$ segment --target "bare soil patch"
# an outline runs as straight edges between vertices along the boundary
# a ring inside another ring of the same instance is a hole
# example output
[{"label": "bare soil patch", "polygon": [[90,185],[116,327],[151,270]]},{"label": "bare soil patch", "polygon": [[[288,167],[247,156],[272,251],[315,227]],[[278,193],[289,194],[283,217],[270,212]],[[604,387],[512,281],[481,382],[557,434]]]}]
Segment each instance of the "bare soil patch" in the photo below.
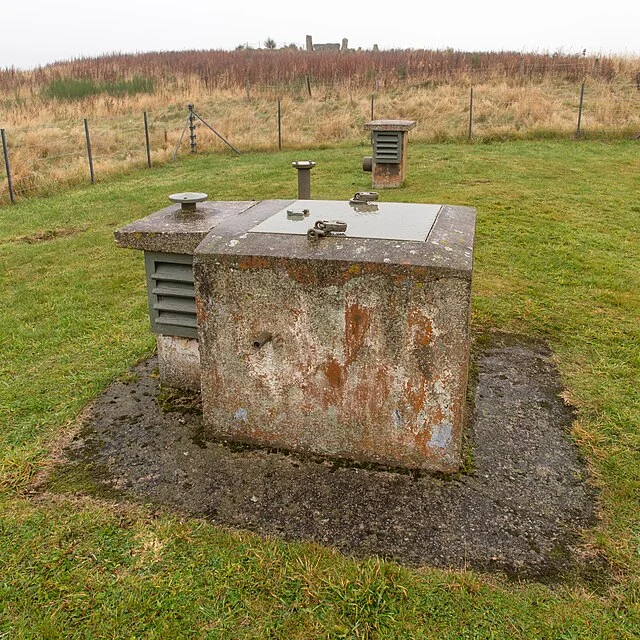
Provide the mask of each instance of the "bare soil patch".
[{"label": "bare soil patch", "polygon": [[598,570],[596,564],[579,551],[579,531],[595,522],[595,495],[588,483],[587,471],[569,434],[574,412],[561,399],[562,387],[548,347],[525,339],[495,333],[474,355],[473,408],[467,436],[471,461],[466,472],[450,478],[344,465],[335,461],[310,459],[291,454],[202,441],[202,420],[196,400],[172,405],[159,390],[154,358],[139,364],[95,401],[74,440],[65,448],[65,460],[54,467],[47,482],[48,490],[127,495],[133,500],[164,505],[214,522],[288,540],[315,541],[358,556],[374,554],[415,566],[466,567],[547,581]]}]

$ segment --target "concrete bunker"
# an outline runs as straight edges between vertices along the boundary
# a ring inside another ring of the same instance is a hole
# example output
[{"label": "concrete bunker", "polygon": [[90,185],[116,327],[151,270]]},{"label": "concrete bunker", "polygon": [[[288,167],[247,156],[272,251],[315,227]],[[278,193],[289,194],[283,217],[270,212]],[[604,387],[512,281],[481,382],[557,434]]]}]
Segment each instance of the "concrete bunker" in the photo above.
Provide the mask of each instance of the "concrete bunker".
[{"label": "concrete bunker", "polygon": [[204,202],[201,194],[175,194],[174,204],[114,232],[118,246],[144,250],[151,326],[157,337],[161,383],[171,386],[201,389],[206,437],[356,461],[442,472],[459,470],[469,355],[469,322],[475,217],[475,209],[447,205],[376,202],[368,191],[348,200],[275,200],[232,202]]}]

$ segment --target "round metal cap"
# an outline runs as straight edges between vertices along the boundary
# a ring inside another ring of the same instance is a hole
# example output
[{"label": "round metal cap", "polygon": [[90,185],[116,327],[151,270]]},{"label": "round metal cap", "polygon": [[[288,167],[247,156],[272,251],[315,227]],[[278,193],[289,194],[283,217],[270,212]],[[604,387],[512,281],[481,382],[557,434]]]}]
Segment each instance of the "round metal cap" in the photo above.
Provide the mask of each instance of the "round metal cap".
[{"label": "round metal cap", "polygon": [[309,169],[313,168],[316,164],[315,162],[306,160],[304,161],[300,161],[292,162],[292,167],[296,168],[297,169]]},{"label": "round metal cap", "polygon": [[193,204],[207,200],[209,194],[197,192],[184,192],[168,195],[171,202],[182,204]]}]

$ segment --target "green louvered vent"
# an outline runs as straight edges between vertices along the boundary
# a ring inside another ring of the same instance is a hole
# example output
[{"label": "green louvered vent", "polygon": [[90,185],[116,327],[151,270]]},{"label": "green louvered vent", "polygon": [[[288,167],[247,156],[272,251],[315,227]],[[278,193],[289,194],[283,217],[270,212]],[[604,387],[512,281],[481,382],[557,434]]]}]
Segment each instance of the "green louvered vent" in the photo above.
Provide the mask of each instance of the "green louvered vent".
[{"label": "green louvered vent", "polygon": [[145,252],[145,260],[151,328],[152,332],[160,334],[193,338],[197,338],[197,323],[195,301],[194,281],[191,255]]},{"label": "green louvered vent", "polygon": [[402,155],[402,136],[401,132],[391,131],[374,131],[373,146],[373,158],[376,163],[400,163]]}]

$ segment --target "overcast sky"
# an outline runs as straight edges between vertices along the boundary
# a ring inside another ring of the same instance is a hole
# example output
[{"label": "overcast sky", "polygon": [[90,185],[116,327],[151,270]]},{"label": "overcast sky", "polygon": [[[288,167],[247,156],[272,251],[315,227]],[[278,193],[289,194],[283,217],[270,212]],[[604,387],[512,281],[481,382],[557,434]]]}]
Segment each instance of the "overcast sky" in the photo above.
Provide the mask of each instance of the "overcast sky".
[{"label": "overcast sky", "polygon": [[290,43],[304,44],[306,34],[311,34],[316,42],[339,42],[347,36],[350,47],[371,48],[375,42],[381,48],[447,48],[474,50],[554,51],[601,53],[611,52],[640,54],[640,0],[585,0],[581,2],[558,0],[519,1],[515,0],[447,0],[411,2],[367,2],[350,3],[343,0],[230,0],[191,0],[187,2],[160,0],[34,0],[27,2],[3,0],[0,6],[0,67],[27,68],[59,60],[105,53],[190,49],[232,49],[242,42],[257,46],[269,36],[279,45]]}]

